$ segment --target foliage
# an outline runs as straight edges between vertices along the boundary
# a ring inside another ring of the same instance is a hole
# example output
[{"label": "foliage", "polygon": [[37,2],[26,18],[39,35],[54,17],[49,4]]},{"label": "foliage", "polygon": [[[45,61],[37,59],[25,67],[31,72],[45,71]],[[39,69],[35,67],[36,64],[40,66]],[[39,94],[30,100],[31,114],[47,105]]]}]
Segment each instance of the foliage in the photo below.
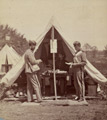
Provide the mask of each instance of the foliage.
[{"label": "foliage", "polygon": [[107,57],[107,45],[106,45],[104,50],[105,54],[105,57]]},{"label": "foliage", "polygon": [[17,30],[8,26],[9,25],[0,25],[0,49],[2,49],[2,48],[5,44],[9,44],[8,45],[13,47],[20,55],[22,55],[28,47],[28,43],[25,37],[24,38],[24,33],[23,35],[17,32]]}]

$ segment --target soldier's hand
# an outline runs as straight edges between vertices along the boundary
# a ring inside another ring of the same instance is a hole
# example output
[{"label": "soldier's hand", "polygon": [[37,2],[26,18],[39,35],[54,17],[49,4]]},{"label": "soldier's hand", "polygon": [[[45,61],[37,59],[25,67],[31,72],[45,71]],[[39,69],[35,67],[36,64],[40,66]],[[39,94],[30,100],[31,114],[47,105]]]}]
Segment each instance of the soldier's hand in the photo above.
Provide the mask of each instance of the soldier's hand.
[{"label": "soldier's hand", "polygon": [[40,59],[37,61],[40,63],[43,61]]}]

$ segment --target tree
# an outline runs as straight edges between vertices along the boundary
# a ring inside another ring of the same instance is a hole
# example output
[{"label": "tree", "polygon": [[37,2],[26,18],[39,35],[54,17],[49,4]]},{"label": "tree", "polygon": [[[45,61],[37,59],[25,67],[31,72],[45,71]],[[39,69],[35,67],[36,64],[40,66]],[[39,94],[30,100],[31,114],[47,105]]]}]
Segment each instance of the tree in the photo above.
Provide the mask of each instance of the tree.
[{"label": "tree", "polygon": [[16,51],[20,54],[22,55],[26,50],[27,48],[28,50],[28,41],[27,41],[25,37],[24,39],[24,34],[19,33],[17,30],[17,29],[11,27],[7,24],[8,25],[0,25],[0,48],[1,48],[6,44],[8,44],[10,46],[14,46]]},{"label": "tree", "polygon": [[97,54],[98,50],[99,49],[95,46],[93,46],[92,49],[93,57],[95,58]]},{"label": "tree", "polygon": [[107,57],[107,46],[106,44],[104,51],[105,57]]}]

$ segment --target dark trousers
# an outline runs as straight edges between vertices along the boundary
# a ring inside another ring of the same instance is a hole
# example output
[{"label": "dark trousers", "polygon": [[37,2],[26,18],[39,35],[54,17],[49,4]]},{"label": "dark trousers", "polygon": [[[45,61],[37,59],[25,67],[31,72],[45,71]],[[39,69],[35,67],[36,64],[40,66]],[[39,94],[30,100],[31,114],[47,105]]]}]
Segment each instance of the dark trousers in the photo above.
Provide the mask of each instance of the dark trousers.
[{"label": "dark trousers", "polygon": [[74,85],[76,90],[76,94],[79,98],[83,98],[84,100],[85,94],[85,90],[84,77],[84,72],[80,71],[76,72],[74,74]]}]

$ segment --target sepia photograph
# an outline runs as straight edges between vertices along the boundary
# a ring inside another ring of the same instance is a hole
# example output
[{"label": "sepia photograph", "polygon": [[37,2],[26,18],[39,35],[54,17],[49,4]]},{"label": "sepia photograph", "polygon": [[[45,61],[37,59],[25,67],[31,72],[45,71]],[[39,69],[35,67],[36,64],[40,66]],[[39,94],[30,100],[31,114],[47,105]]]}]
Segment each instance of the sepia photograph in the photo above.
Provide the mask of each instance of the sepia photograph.
[{"label": "sepia photograph", "polygon": [[107,0],[0,0],[0,120],[107,120]]}]

